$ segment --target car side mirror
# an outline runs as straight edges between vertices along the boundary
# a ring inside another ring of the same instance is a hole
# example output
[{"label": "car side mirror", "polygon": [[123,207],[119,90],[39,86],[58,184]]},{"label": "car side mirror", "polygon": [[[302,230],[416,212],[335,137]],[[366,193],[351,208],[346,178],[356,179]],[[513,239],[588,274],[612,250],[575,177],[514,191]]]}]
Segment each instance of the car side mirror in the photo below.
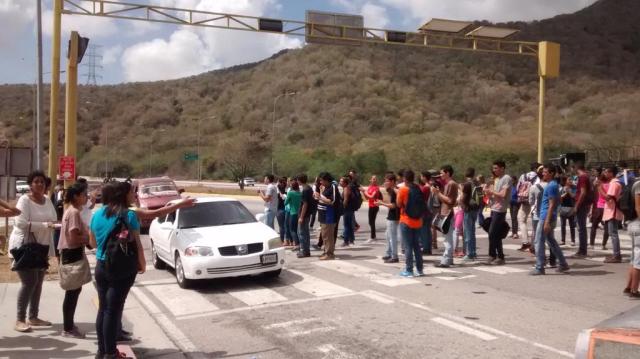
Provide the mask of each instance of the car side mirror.
[{"label": "car side mirror", "polygon": [[178,191],[179,194],[181,194],[185,192],[185,189],[183,188],[179,188]]},{"label": "car side mirror", "polygon": [[173,223],[171,222],[164,222],[160,224],[160,228],[164,230],[169,230],[173,229]]}]

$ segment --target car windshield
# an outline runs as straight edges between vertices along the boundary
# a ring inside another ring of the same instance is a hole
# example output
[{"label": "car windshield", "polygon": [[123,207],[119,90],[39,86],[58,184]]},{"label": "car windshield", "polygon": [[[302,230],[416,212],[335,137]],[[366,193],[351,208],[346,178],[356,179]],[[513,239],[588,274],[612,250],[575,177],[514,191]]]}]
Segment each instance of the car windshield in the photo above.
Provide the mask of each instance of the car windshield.
[{"label": "car windshield", "polygon": [[140,193],[142,197],[150,196],[167,195],[178,195],[178,191],[174,183],[170,182],[160,182],[156,183],[152,183],[144,184],[140,186]]},{"label": "car windshield", "polygon": [[190,228],[218,226],[226,225],[250,223],[257,221],[244,205],[237,201],[224,201],[222,202],[210,202],[198,203],[193,207],[181,209],[179,214],[178,227],[183,229]]}]

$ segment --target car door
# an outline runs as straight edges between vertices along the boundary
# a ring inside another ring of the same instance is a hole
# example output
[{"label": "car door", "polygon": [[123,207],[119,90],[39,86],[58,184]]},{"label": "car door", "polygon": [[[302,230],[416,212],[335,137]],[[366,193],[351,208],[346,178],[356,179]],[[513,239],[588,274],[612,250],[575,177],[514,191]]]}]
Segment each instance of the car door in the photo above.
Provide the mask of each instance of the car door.
[{"label": "car door", "polygon": [[157,250],[163,259],[165,259],[169,263],[173,263],[173,260],[170,249],[170,239],[175,231],[176,213],[174,212],[167,215],[164,221],[159,228],[159,232],[157,246]]}]

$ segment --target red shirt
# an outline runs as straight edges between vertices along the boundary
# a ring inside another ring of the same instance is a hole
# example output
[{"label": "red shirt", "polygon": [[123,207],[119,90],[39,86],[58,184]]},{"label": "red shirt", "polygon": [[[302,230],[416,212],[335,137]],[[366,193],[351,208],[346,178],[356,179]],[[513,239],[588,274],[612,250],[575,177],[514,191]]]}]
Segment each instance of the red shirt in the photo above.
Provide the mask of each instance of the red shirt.
[{"label": "red shirt", "polygon": [[[579,198],[583,187],[584,189],[585,187],[586,191],[585,196],[588,195],[590,179],[588,175],[584,174],[579,176],[578,175],[577,186],[576,199]],[[584,199],[580,206],[591,205],[591,203],[587,203]]]},{"label": "red shirt", "polygon": [[377,207],[379,206],[374,202],[379,199],[381,198],[379,187],[376,185],[369,185],[366,191],[367,196],[372,198],[368,198],[368,204],[370,208]]}]

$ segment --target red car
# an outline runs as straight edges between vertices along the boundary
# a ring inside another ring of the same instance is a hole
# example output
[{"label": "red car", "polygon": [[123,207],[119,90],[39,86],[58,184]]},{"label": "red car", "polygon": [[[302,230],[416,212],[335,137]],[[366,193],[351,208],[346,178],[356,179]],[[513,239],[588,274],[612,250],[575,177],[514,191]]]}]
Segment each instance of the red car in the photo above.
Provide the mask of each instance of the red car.
[{"label": "red car", "polygon": [[[155,178],[136,179],[132,182],[137,195],[138,204],[139,208],[152,210],[164,207],[168,202],[181,198],[181,194],[185,190],[177,188],[174,181],[168,177],[159,177]],[[144,229],[148,229],[152,221],[151,219],[147,220],[141,220],[141,227]]]}]

